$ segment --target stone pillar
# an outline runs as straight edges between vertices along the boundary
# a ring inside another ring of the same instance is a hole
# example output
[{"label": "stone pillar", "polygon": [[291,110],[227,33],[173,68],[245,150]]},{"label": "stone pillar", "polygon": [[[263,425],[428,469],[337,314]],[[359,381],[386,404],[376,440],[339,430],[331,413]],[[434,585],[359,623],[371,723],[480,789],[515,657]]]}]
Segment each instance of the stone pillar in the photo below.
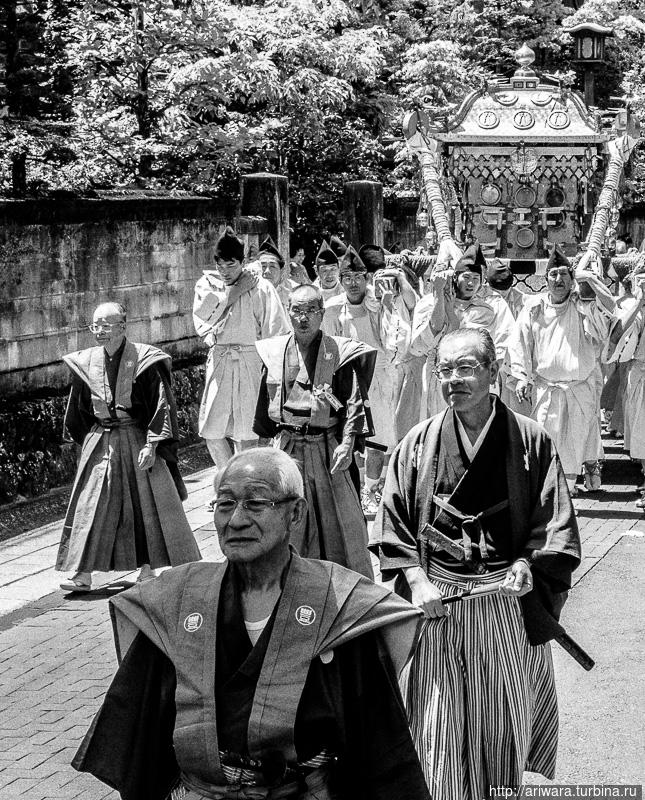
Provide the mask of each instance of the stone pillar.
[{"label": "stone pillar", "polygon": [[287,177],[269,173],[256,173],[243,176],[241,180],[241,201],[240,216],[261,216],[267,220],[268,233],[276,243],[287,264],[290,256],[288,190],[288,182]]},{"label": "stone pillar", "polygon": [[348,242],[357,249],[364,244],[375,244],[383,247],[383,188],[381,183],[373,181],[348,181],[344,186],[344,208],[347,225],[347,236]]}]

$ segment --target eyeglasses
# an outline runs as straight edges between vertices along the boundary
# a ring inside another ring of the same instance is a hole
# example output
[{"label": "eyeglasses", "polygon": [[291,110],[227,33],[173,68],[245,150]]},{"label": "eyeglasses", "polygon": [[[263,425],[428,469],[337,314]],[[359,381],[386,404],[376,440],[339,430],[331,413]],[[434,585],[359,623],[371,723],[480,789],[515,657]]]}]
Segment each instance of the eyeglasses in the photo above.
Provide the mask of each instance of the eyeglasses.
[{"label": "eyeglasses", "polygon": [[324,310],[318,305],[316,306],[308,306],[304,307],[296,306],[289,308],[289,314],[293,317],[308,316],[314,316]]},{"label": "eyeglasses", "polygon": [[110,324],[112,323],[93,323],[88,326],[88,330],[93,333],[97,333],[101,331],[108,333],[112,332],[116,328],[124,326],[125,322]]},{"label": "eyeglasses", "polygon": [[361,274],[356,275],[341,275],[340,279],[343,284],[354,285],[360,285],[366,280],[366,276]]},{"label": "eyeglasses", "polygon": [[478,362],[474,364],[462,364],[452,367],[445,366],[436,368],[433,373],[442,381],[447,381],[451,379],[454,373],[459,379],[473,377],[476,369],[481,366],[488,366],[488,362]]},{"label": "eyeglasses", "polygon": [[261,498],[257,498],[240,500],[228,498],[216,501],[214,505],[215,511],[226,516],[232,516],[239,504],[244,509],[253,515],[258,515],[269,509],[291,501],[298,498],[292,497],[288,497],[280,500],[272,500]]}]

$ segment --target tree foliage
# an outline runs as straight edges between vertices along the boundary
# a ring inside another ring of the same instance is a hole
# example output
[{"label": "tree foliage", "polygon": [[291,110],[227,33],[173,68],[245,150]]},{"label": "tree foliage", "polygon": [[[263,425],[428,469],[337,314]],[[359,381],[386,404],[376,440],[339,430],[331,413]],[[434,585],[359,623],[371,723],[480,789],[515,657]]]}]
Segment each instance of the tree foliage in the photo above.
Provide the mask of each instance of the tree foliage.
[{"label": "tree foliage", "polygon": [[[14,6],[30,7],[32,76],[40,106],[28,109],[13,101],[4,118],[4,136],[12,151],[26,154],[29,191],[54,188],[78,191],[132,185],[235,195],[240,174],[260,169],[287,174],[297,221],[319,230],[336,225],[344,180],[362,178],[381,179],[390,190],[416,192],[416,172],[399,137],[402,113],[419,104],[437,114],[459,103],[470,89],[496,74],[508,74],[515,66],[513,54],[524,41],[538,51],[538,66],[550,72],[566,69],[570,43],[559,27],[566,11],[559,0],[543,3],[538,0],[365,0],[359,3],[342,0],[241,0],[39,0]],[[642,104],[642,60],[631,60],[618,49],[611,72],[636,104]],[[586,0],[598,10],[614,4],[617,15],[625,15],[629,2]],[[2,174],[5,190],[9,192],[12,177],[7,160]],[[638,38],[632,29],[624,35],[631,49]],[[9,70],[17,87],[20,74]],[[57,99],[48,110],[47,98]]]}]

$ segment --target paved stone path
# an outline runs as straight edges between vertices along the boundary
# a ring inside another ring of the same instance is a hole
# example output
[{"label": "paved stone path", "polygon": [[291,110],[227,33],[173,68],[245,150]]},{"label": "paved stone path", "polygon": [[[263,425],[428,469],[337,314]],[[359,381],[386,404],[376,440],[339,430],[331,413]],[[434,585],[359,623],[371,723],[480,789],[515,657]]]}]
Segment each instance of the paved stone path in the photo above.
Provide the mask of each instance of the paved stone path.
[{"label": "paved stone path", "polygon": [[[116,793],[91,777],[78,774],[68,765],[101,700],[116,667],[106,601],[120,581],[134,578],[134,574],[109,574],[100,582],[101,589],[85,595],[66,595],[57,588],[61,578],[52,568],[62,524],[57,522],[0,544],[0,800],[118,800]],[[633,507],[637,470],[613,442],[607,442],[608,460],[606,491],[596,496],[581,494],[576,502],[586,558],[576,577],[578,583],[624,535],[645,536],[645,516]],[[204,557],[209,561],[221,558],[214,529],[205,505],[211,494],[211,475],[208,469],[187,479],[189,494],[185,507]]]}]

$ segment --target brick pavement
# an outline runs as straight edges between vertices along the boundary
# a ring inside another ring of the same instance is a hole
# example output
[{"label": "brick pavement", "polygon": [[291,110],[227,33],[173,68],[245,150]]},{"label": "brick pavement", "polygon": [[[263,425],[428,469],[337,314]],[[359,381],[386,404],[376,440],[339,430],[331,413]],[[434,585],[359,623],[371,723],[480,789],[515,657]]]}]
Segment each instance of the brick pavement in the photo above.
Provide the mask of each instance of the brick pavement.
[{"label": "brick pavement", "polygon": [[[78,774],[68,765],[97,708],[116,667],[107,608],[110,580],[132,577],[124,574],[106,576],[103,589],[86,595],[64,595],[57,587],[61,576],[52,569],[60,528],[60,522],[0,544],[0,747],[0,800],[118,800],[118,794],[89,776]],[[645,516],[634,508],[634,484],[638,479],[636,468],[622,455],[615,443],[607,442],[608,459],[605,482],[606,491],[596,496],[581,494],[576,501],[586,557],[576,579],[582,579],[625,534],[645,536]],[[204,506],[210,494],[210,474],[208,470],[190,477],[186,510],[205,558],[213,561],[221,557],[214,530]]]}]

